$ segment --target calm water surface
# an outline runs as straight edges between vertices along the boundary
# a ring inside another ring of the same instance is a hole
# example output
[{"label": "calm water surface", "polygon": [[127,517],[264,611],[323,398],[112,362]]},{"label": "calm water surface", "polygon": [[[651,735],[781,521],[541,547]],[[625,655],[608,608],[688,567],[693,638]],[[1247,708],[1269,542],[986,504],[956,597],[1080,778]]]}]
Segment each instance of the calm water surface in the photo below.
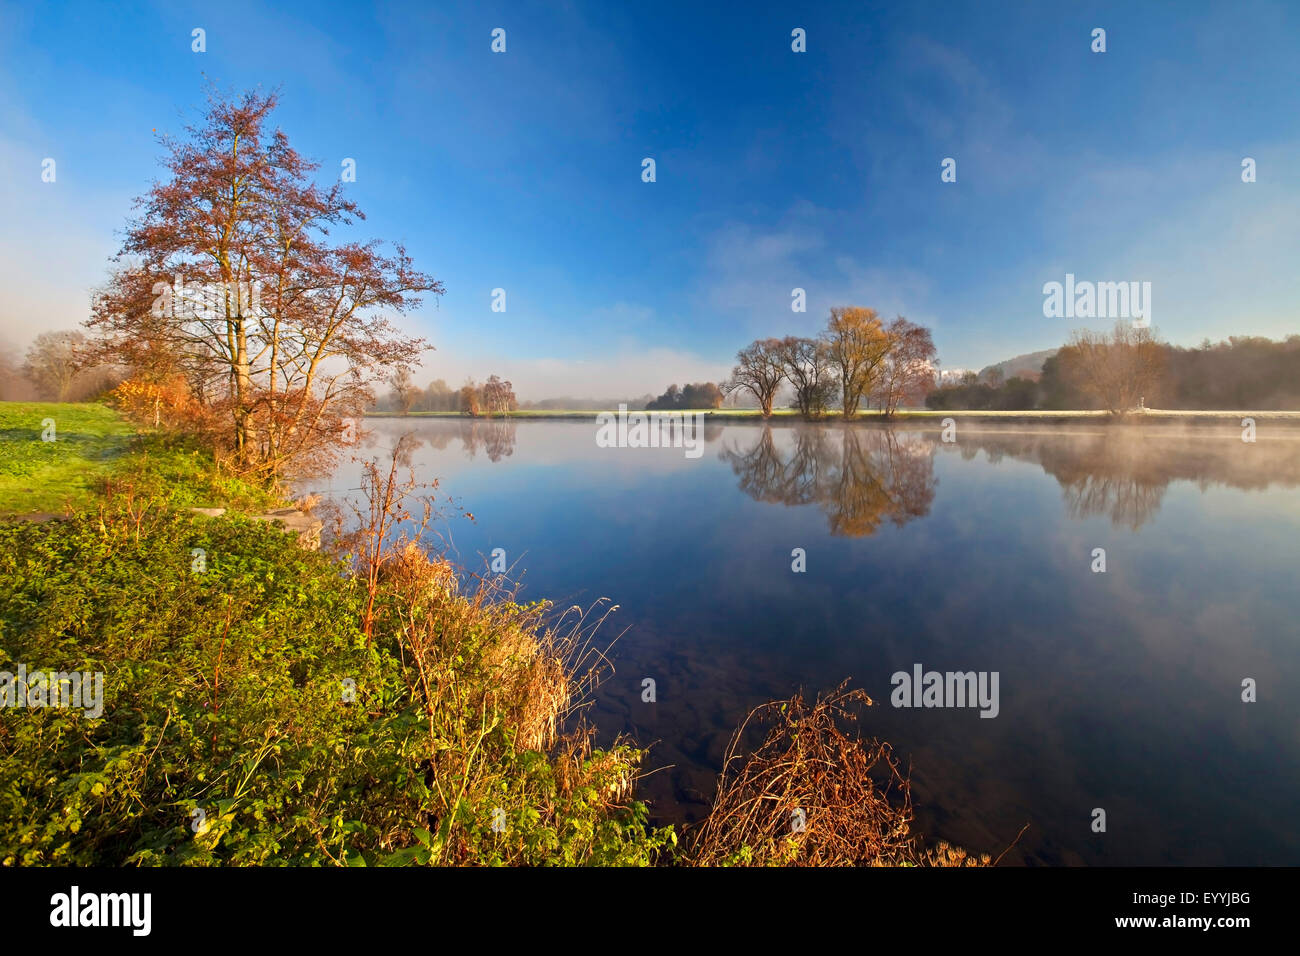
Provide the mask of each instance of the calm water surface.
[{"label": "calm water surface", "polygon": [[[768,699],[828,689],[848,677],[875,699],[864,730],[891,742],[910,767],[920,830],[996,856],[1029,824],[1007,861],[1055,864],[1300,864],[1300,596],[1295,575],[1300,538],[1300,432],[1241,443],[1239,431],[1076,428],[1054,431],[962,425],[956,443],[942,443],[939,431],[830,426],[709,425],[703,457],[691,460],[679,449],[599,449],[594,422],[373,420],[370,454],[382,455],[408,434],[415,471],[475,516],[443,522],[437,529],[460,562],[482,570],[493,548],[503,548],[526,597],[585,605],[605,596],[620,606],[609,627],[617,672],[601,687],[591,716],[606,738],[625,731],[652,749],[642,790],[660,821],[688,821],[705,812],[729,735],[750,708]],[[983,720],[975,709],[894,709],[890,676],[920,663],[926,670],[999,672],[1000,713]],[[332,476],[334,491],[358,486],[353,463]],[[645,676],[657,681],[657,703],[640,701]],[[1258,702],[1242,703],[1242,679],[1257,681]],[[1092,809],[1106,809],[1107,833],[1092,833]],[[1106,549],[1106,574],[1090,571],[1096,547]],[[806,573],[790,570],[795,547],[806,550]]]}]

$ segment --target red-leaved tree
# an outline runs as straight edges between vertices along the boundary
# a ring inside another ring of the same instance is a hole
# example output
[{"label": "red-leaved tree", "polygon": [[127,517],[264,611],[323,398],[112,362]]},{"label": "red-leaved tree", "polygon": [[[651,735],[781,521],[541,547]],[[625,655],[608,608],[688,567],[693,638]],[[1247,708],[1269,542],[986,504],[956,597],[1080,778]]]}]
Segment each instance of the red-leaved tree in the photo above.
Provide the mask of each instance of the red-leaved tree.
[{"label": "red-leaved tree", "polygon": [[352,431],[347,425],[372,399],[371,384],[414,364],[428,343],[401,332],[383,313],[402,313],[418,305],[420,293],[442,294],[442,284],[415,269],[402,247],[386,255],[377,242],[333,242],[329,230],[365,217],[335,183],[323,188],[311,180],[318,166],[304,159],[269,122],[277,95],[250,92],[231,100],[213,95],[203,121],[180,140],[164,138],[166,176],[137,201],[138,218],[130,222],[114,276],[98,298],[88,326],[101,334],[101,346],[129,364],[160,365],[182,371],[195,398],[224,421],[223,444],[239,470],[272,480],[323,465]]},{"label": "red-leaved tree", "polygon": [[875,380],[872,397],[887,417],[892,417],[901,405],[920,404],[934,386],[936,351],[930,330],[899,316],[885,327],[888,349]]}]

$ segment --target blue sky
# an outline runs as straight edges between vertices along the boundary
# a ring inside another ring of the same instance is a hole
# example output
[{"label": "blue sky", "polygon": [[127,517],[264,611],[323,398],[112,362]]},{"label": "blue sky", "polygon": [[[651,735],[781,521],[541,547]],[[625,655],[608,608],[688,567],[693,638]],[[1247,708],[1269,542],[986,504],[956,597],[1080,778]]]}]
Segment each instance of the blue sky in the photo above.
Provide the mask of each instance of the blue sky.
[{"label": "blue sky", "polygon": [[[0,340],[19,348],[39,330],[76,326],[117,245],[132,202],[158,173],[155,131],[176,133],[204,102],[205,78],[225,89],[281,88],[278,124],[329,180],[348,156],[358,164],[350,194],[369,216],[359,234],[404,242],[419,266],[445,282],[448,294],[407,319],[438,348],[426,362],[427,377],[507,376],[524,399],[566,394],[612,397],[725,374],[737,349],[759,336],[815,333],[831,305],[863,304],[931,326],[943,366],[974,367],[1061,343],[1082,321],[1044,318],[1042,285],[1073,272],[1079,279],[1152,282],[1152,320],[1164,337],[1183,344],[1231,335],[1300,333],[1300,5],[1284,3],[983,3],[653,4],[242,4],[0,4],[0,283]],[[792,288],[807,289],[807,313],[790,311]],[[943,158],[957,159],[957,183],[940,182]],[[41,183],[42,158],[57,159],[57,182]],[[1258,182],[1241,182],[1241,159],[1257,160]],[[806,29],[808,52],[791,52],[793,28]],[[642,158],[656,159],[657,182],[641,182]],[[492,289],[506,289],[507,312],[490,311]],[[1105,54],[1090,51],[1093,28],[1107,30]],[[494,27],[506,29],[506,53],[490,52]],[[206,30],[206,53],[191,52],[192,28]]]}]

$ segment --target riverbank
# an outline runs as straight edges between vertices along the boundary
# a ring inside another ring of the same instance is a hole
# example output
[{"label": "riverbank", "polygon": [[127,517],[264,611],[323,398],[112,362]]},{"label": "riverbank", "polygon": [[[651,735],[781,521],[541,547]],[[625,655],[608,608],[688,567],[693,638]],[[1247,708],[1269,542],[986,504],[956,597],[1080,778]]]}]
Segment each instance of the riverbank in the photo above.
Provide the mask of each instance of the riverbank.
[{"label": "riverbank", "polygon": [[[476,588],[447,563],[412,546],[390,555],[372,593],[341,551],[318,551],[247,510],[273,501],[271,494],[217,473],[211,457],[169,436],[139,432],[104,406],[0,405],[6,468],[2,488],[9,518],[0,520],[0,689],[8,706],[0,727],[0,865],[145,865],[650,864],[673,846],[673,831],[646,827],[647,808],[631,796],[640,751],[625,743],[600,751],[565,720],[596,674],[573,664],[578,643],[592,638],[592,622],[553,615],[548,604],[519,604],[491,588]],[[79,675],[71,695],[39,675]],[[56,508],[58,520],[26,520],[34,505]]]}]

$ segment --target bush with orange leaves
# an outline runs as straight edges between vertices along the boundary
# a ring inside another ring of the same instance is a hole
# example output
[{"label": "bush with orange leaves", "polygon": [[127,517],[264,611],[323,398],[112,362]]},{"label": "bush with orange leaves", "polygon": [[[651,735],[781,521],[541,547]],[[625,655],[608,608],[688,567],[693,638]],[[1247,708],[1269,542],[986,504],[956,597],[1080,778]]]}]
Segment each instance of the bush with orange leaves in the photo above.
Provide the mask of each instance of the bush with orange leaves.
[{"label": "bush with orange leaves", "polygon": [[172,412],[185,404],[189,397],[182,384],[152,382],[136,379],[127,379],[118,385],[109,395],[120,410],[134,420],[150,423],[155,427],[163,427],[163,412],[167,413],[168,424],[170,424]]},{"label": "bush with orange leaves", "polygon": [[214,428],[214,410],[204,406],[194,399],[183,378],[177,376],[170,379],[156,381],[134,378],[123,381],[108,395],[113,403],[131,420],[157,428],[173,431],[181,431],[198,436],[210,435]]}]

